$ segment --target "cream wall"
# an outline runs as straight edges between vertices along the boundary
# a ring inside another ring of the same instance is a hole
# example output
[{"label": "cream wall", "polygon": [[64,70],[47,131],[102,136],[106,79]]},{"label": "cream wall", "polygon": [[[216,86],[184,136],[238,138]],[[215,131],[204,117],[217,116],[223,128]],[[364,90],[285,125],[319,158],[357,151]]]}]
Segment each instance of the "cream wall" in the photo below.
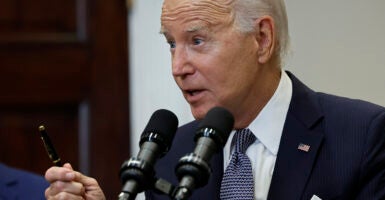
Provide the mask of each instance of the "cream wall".
[{"label": "cream wall", "polygon": [[367,100],[385,106],[385,6],[385,1],[381,0],[370,0],[366,1],[354,0],[295,0],[287,3],[290,30],[292,42],[293,55],[288,64],[288,69],[293,71],[301,80],[314,89],[340,95]]},{"label": "cream wall", "polygon": [[159,34],[160,24],[161,0],[136,0],[133,4],[133,8],[129,16],[130,26],[130,85],[131,133],[133,133],[131,142],[132,152],[136,153],[139,148],[138,143],[140,135],[153,112],[159,108],[167,109],[174,112],[178,117],[180,124],[185,123],[193,119],[189,111],[188,107],[172,78],[171,71],[170,58],[168,46],[163,36]]},{"label": "cream wall", "polygon": [[[292,53],[288,60],[286,69],[290,70],[305,83],[315,90],[367,100],[385,106],[385,11],[385,0],[370,0],[366,1],[356,0],[292,0],[287,2],[292,48]],[[136,0],[133,5],[133,9],[129,15],[130,23],[130,67],[131,117],[132,151],[137,154],[139,137],[152,113],[156,110],[162,108],[172,110],[178,117],[181,125],[192,119],[188,106],[183,99],[171,76],[170,59],[168,47],[163,37],[158,33],[160,28],[159,18],[162,0]]]}]

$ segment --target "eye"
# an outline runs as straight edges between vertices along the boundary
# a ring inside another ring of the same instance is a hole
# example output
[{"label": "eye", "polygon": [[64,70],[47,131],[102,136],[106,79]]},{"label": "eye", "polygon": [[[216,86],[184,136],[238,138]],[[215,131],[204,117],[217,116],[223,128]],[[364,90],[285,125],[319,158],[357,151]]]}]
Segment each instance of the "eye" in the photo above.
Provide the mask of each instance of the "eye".
[{"label": "eye", "polygon": [[176,44],[174,41],[170,41],[166,42],[168,43],[171,49],[175,48]]},{"label": "eye", "polygon": [[196,45],[200,45],[203,41],[203,40],[198,38],[194,38],[193,40],[193,44]]}]

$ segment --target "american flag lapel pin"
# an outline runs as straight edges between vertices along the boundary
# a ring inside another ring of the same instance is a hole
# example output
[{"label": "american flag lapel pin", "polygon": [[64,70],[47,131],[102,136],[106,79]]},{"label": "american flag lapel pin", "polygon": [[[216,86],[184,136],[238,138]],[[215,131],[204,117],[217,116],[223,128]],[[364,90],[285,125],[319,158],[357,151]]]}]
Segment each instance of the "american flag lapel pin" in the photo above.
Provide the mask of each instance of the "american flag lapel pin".
[{"label": "american flag lapel pin", "polygon": [[299,144],[297,149],[305,152],[309,152],[310,150],[310,145],[305,144],[301,143]]}]

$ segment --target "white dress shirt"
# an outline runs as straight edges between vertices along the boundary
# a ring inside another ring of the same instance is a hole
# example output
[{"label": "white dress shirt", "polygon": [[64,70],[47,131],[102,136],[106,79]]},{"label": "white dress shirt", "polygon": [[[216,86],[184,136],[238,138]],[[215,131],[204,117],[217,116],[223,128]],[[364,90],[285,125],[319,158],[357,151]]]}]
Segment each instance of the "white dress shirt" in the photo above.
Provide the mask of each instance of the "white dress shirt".
[{"label": "white dress shirt", "polygon": [[[255,200],[265,200],[267,197],[273,173],[283,128],[288,110],[292,95],[292,83],[286,72],[282,70],[279,84],[274,94],[269,101],[258,115],[247,128],[249,128],[257,138],[255,142],[247,149],[246,153],[251,161],[255,185],[254,190]],[[231,157],[231,142],[234,135],[235,131],[232,131],[223,150],[224,154],[224,171],[229,164]]]}]

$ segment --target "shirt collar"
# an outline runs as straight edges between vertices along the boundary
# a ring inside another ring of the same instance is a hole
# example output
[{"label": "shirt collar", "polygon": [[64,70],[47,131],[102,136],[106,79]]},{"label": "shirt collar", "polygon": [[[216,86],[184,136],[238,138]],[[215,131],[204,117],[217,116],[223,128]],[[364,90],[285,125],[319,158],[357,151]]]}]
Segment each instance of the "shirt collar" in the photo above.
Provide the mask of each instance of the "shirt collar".
[{"label": "shirt collar", "polygon": [[287,114],[292,94],[292,83],[290,79],[284,70],[282,70],[279,84],[275,92],[271,98],[258,115],[252,122],[248,127],[254,134],[257,138],[272,154],[277,155],[278,150],[280,141],[282,134],[283,128]]}]

